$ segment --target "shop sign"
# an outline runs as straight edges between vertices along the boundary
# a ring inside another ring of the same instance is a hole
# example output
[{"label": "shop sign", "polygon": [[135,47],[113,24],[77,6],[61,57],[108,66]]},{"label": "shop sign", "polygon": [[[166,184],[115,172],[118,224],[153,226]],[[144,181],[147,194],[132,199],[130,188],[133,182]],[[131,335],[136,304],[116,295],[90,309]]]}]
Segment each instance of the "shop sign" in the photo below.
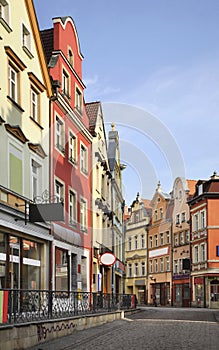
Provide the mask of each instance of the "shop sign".
[{"label": "shop sign", "polygon": [[116,258],[114,254],[110,253],[105,253],[101,255],[100,260],[102,264],[107,266],[111,266],[116,262]]},{"label": "shop sign", "polygon": [[203,284],[204,282],[204,278],[202,277],[195,277],[194,280],[194,284]]}]

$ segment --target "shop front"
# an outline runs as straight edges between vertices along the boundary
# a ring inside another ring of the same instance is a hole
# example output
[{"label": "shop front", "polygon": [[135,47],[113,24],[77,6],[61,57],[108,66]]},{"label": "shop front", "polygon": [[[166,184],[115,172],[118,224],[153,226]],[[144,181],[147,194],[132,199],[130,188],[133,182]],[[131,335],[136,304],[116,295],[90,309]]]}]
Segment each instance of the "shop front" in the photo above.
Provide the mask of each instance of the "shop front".
[{"label": "shop front", "polygon": [[172,285],[173,291],[173,306],[180,307],[189,307],[190,305],[190,288],[189,275],[187,274],[183,274],[185,275],[174,275],[173,278],[173,287]]}]

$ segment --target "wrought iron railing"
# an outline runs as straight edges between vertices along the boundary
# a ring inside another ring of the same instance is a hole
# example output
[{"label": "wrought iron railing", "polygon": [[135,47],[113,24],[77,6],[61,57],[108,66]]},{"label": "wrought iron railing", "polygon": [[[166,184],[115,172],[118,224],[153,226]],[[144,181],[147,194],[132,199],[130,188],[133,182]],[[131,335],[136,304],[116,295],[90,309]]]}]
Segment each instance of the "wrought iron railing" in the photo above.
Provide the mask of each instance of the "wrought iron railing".
[{"label": "wrought iron railing", "polygon": [[127,294],[114,294],[82,292],[55,291],[43,290],[15,290],[17,289],[9,290],[5,289],[0,292],[5,295],[1,299],[3,305],[0,305],[5,313],[4,319],[0,320],[0,325],[5,324],[14,324],[39,321],[42,320],[66,318],[76,316],[105,312],[135,308],[136,304],[136,300],[135,295]]}]

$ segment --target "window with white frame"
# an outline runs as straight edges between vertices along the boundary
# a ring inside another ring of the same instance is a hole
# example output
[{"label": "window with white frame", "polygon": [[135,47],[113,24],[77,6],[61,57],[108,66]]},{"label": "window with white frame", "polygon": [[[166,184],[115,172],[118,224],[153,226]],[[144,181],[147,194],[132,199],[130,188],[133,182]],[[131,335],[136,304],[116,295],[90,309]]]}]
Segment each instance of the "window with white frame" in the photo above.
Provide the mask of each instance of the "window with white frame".
[{"label": "window with white frame", "polygon": [[176,224],[180,224],[180,215],[178,213],[176,216]]},{"label": "window with white frame", "polygon": [[153,261],[151,260],[149,260],[149,273],[153,273]]},{"label": "window with white frame", "polygon": [[81,91],[77,88],[76,87],[75,98],[75,107],[80,114],[82,113],[82,95]]},{"label": "window with white frame", "polygon": [[77,140],[76,135],[72,132],[70,130],[69,135],[69,159],[72,163],[76,165],[77,163]]},{"label": "window with white frame", "polygon": [[174,260],[173,264],[174,266],[174,273],[177,274],[178,272],[178,260]]},{"label": "window with white frame", "polygon": [[130,262],[128,265],[128,273],[129,277],[132,277],[132,265]]},{"label": "window with white frame", "polygon": [[136,234],[135,239],[135,249],[138,249],[138,236]]},{"label": "window with white frame", "polygon": [[162,256],[160,259],[160,272],[163,272],[164,270],[164,260]]},{"label": "window with white frame", "polygon": [[154,242],[156,248],[158,245],[158,236],[157,233],[154,237]]},{"label": "window with white frame", "polygon": [[18,103],[18,70],[16,70],[10,63],[9,66],[9,97],[13,100]]},{"label": "window with white frame", "polygon": [[145,270],[146,272],[145,267],[145,262],[142,262],[141,265],[141,275],[144,276],[145,276]]},{"label": "window with white frame", "polygon": [[170,269],[170,258],[169,257],[170,256],[166,257],[166,270],[169,271]]},{"label": "window with white frame", "polygon": [[131,250],[132,248],[132,241],[131,237],[129,237],[128,242],[128,250]]},{"label": "window with white frame", "polygon": [[154,262],[155,272],[158,272],[158,260],[156,259],[154,259]]},{"label": "window with white frame", "polygon": [[201,218],[199,219],[201,219],[201,223],[199,224],[201,224],[201,228],[205,228],[206,226],[206,217],[205,213],[207,213],[205,211],[201,211],[200,214]]},{"label": "window with white frame", "polygon": [[135,263],[135,276],[138,276],[139,275],[138,264],[139,263]]},{"label": "window with white frame", "polygon": [[166,244],[169,244],[170,242],[170,232],[168,231],[166,231]]},{"label": "window with white frame", "polygon": [[87,163],[87,157],[88,159],[87,154],[88,152],[86,147],[81,143],[80,148],[80,168],[81,172],[85,174],[86,176],[88,172]]},{"label": "window with white frame", "polygon": [[201,261],[205,261],[206,259],[206,245],[205,244],[201,244],[200,249],[201,247]]},{"label": "window with white frame", "polygon": [[180,243],[181,245],[184,244],[184,232],[180,232]]},{"label": "window with white frame", "polygon": [[64,141],[65,143],[64,137],[65,133],[64,128],[64,124],[61,118],[56,115],[55,135],[55,140],[57,149],[62,153],[64,154],[65,151],[64,146],[65,146]]},{"label": "window with white frame", "polygon": [[55,181],[55,191],[56,201],[58,202],[62,202],[64,199],[64,186],[60,181],[56,180]]},{"label": "window with white frame", "polygon": [[164,245],[164,234],[162,233],[160,233],[160,245]]},{"label": "window with white frame", "polygon": [[39,117],[39,95],[32,87],[31,92],[31,117],[38,123],[40,122]]},{"label": "window with white frame", "polygon": [[31,162],[32,181],[32,199],[33,199],[41,194],[42,178],[42,167],[39,163],[32,159]]},{"label": "window with white frame", "polygon": [[190,241],[190,232],[188,229],[186,232],[186,243],[189,243]]},{"label": "window with white frame", "polygon": [[194,262],[197,263],[199,262],[199,248],[200,247],[196,246],[194,248]]},{"label": "window with white frame", "polygon": [[66,95],[67,98],[70,98],[70,79],[68,73],[67,74],[66,70],[63,69],[62,74],[62,91],[64,95]]},{"label": "window with white frame", "polygon": [[145,236],[143,233],[141,236],[141,248],[145,248]]},{"label": "window with white frame", "polygon": [[198,231],[199,227],[199,218],[198,214],[194,214],[196,215],[193,215],[193,231]]},{"label": "window with white frame", "polygon": [[87,201],[83,198],[81,198],[80,203],[80,223],[81,231],[86,231],[87,229]]},{"label": "window with white frame", "polygon": [[74,56],[72,51],[69,47],[68,52],[68,60],[71,66],[73,67],[74,65]]},{"label": "window with white frame", "polygon": [[174,245],[177,246],[178,246],[178,233],[174,234]]},{"label": "window with white frame", "polygon": [[75,192],[71,190],[69,192],[69,222],[70,224],[75,226],[77,223],[77,196]]},{"label": "window with white frame", "polygon": [[31,36],[29,31],[25,25],[23,23],[22,26],[22,44],[23,48],[27,54],[31,52]]},{"label": "window with white frame", "polygon": [[153,246],[153,239],[151,235],[149,238],[149,247],[152,248]]},{"label": "window with white frame", "polygon": [[3,26],[7,28],[4,29],[7,29],[8,31],[12,31],[8,28],[10,19],[9,17],[10,13],[9,12],[9,3],[5,0],[0,0],[0,24],[1,22]]},{"label": "window with white frame", "polygon": [[187,213],[183,212],[181,214],[181,221],[182,223],[186,221],[186,214]]}]

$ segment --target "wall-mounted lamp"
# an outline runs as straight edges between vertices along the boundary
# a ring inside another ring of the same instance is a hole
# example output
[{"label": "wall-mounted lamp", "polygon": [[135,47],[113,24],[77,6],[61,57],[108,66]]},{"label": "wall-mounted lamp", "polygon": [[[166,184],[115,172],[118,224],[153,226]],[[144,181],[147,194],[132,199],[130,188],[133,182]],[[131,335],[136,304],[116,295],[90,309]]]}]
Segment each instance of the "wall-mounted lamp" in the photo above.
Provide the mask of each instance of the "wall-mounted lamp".
[{"label": "wall-mounted lamp", "polygon": [[156,282],[156,278],[153,277],[153,275],[149,275],[150,279],[155,282]]}]

